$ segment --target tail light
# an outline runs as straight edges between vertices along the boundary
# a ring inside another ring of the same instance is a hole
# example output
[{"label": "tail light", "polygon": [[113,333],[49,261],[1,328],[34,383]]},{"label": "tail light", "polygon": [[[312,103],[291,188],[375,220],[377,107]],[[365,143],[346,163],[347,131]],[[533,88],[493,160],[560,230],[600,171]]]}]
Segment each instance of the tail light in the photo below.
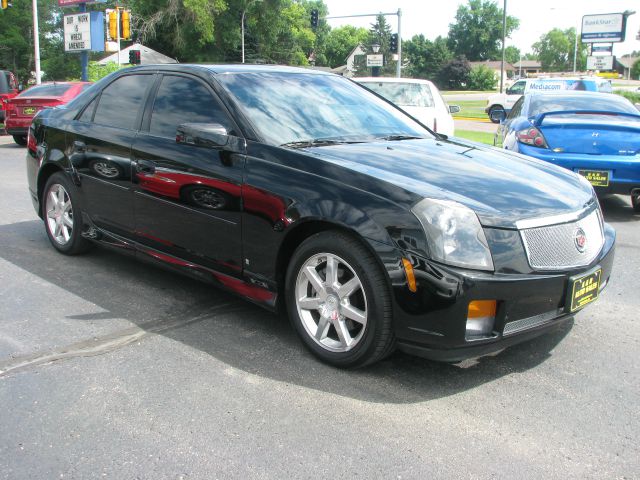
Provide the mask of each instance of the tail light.
[{"label": "tail light", "polygon": [[36,154],[37,148],[37,142],[35,137],[33,133],[33,129],[29,127],[28,131],[27,142],[27,147],[28,151],[34,154]]},{"label": "tail light", "polygon": [[538,128],[532,126],[520,131],[516,132],[516,137],[518,141],[525,144],[534,146],[542,148],[548,148],[547,142],[542,134]]}]

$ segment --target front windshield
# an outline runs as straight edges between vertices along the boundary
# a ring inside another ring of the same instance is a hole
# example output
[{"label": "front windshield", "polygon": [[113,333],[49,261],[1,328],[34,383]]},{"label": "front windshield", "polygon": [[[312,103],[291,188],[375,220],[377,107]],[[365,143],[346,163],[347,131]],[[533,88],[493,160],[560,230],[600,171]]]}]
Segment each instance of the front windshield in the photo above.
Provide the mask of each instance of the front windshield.
[{"label": "front windshield", "polygon": [[260,73],[226,73],[216,77],[227,89],[261,136],[270,144],[279,145],[317,140],[367,141],[390,136],[402,136],[428,138],[433,137],[429,132],[404,114],[369,92],[350,81],[337,76],[301,73],[264,72]]},{"label": "front windshield", "polygon": [[390,101],[399,106],[426,107],[434,107],[434,101],[429,88],[427,84],[398,82],[360,82],[365,86]]}]

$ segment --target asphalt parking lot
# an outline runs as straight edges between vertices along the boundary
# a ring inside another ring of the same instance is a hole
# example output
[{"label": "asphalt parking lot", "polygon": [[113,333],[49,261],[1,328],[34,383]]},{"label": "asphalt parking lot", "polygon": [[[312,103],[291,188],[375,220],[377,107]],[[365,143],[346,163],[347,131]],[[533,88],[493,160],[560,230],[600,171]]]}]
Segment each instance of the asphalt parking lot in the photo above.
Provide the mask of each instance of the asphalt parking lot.
[{"label": "asphalt parking lot", "polygon": [[601,200],[606,218],[619,232],[613,279],[597,303],[554,332],[496,355],[457,365],[441,364],[397,353],[371,368],[345,372],[320,364],[301,345],[286,320],[213,288],[97,248],[81,257],[64,257],[53,250],[31,205],[26,185],[23,148],[0,136],[0,406],[0,479],[89,478],[141,479],[288,478],[564,478],[632,479],[640,477],[640,361],[638,273],[640,269],[639,216],[633,214],[628,198],[612,197]]}]

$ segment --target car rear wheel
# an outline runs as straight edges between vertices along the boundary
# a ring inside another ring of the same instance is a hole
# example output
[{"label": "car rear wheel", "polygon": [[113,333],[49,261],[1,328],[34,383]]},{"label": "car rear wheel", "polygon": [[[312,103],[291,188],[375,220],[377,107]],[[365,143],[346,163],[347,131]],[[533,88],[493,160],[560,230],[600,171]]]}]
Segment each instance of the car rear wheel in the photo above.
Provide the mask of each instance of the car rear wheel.
[{"label": "car rear wheel", "polygon": [[90,246],[90,242],[81,235],[81,223],[82,213],[75,200],[73,186],[62,173],[55,173],[48,180],[45,186],[43,198],[41,203],[43,216],[48,237],[51,243],[59,252],[69,255],[73,255],[83,253]]},{"label": "car rear wheel", "polygon": [[13,135],[14,142],[19,145],[24,146],[28,145],[27,144],[27,136],[23,135]]},{"label": "car rear wheel", "polygon": [[488,113],[490,120],[494,123],[498,124],[506,117],[506,113],[503,107],[501,106],[495,106],[491,107]]},{"label": "car rear wheel", "polygon": [[384,273],[374,257],[357,239],[339,232],[331,231],[314,235],[303,242],[294,253],[287,272],[285,293],[289,316],[297,332],[309,350],[322,360],[335,366],[346,368],[360,367],[378,361],[393,351],[394,339],[392,328],[391,296]]},{"label": "car rear wheel", "polygon": [[631,201],[634,212],[639,213],[640,213],[640,193],[635,193],[631,195]]}]

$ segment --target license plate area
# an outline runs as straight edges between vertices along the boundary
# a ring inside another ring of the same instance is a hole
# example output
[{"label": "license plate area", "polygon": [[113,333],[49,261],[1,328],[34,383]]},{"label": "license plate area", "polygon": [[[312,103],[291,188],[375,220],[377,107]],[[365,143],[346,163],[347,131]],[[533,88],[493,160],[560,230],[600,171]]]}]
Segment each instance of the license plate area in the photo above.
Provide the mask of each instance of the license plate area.
[{"label": "license plate area", "polygon": [[609,186],[610,171],[578,169],[578,173],[586,178],[593,186],[600,187],[605,187]]},{"label": "license plate area", "polygon": [[26,107],[24,108],[23,109],[23,114],[26,115],[32,115],[36,113],[38,109],[36,108],[38,107]]},{"label": "license plate area", "polygon": [[569,279],[567,306],[567,310],[571,313],[577,311],[596,300],[598,297],[601,283],[602,269],[597,270],[585,275],[573,277]]}]

